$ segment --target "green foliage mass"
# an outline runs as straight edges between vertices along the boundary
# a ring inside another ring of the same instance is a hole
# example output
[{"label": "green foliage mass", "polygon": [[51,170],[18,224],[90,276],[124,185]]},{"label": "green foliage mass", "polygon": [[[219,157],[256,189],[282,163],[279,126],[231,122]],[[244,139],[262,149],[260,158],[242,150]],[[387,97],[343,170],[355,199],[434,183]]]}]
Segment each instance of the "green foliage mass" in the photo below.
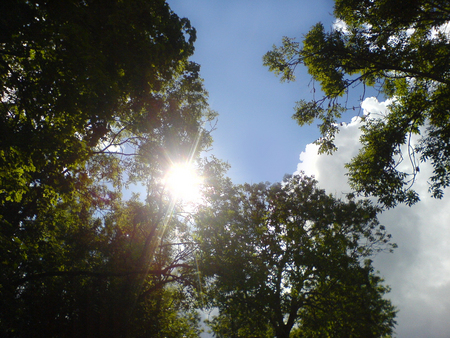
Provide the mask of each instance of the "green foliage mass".
[{"label": "green foliage mass", "polygon": [[[0,333],[1,337],[90,337],[197,336],[197,318],[187,305],[192,289],[192,245],[177,246],[172,243],[190,241],[188,230],[180,217],[169,217],[173,208],[160,180],[171,162],[193,157],[212,141],[202,125],[214,116],[208,107],[198,65],[187,60],[194,50],[195,32],[188,20],[180,18],[161,0],[142,0],[118,1],[92,0],[37,1],[6,0],[0,2],[0,98]],[[122,200],[122,191],[130,184],[141,184],[148,194],[142,199]]]},{"label": "green foliage mass", "polygon": [[219,314],[210,322],[215,334],[220,337],[384,337],[393,333],[395,310],[384,296],[388,289],[373,271],[370,258],[377,251],[389,249],[389,236],[378,222],[376,216],[378,209],[367,201],[339,200],[319,189],[314,179],[301,175],[294,175],[277,184],[234,185],[228,181],[224,181],[222,186],[209,194],[208,204],[200,209],[196,216],[197,235],[201,254],[201,269],[205,286],[205,298],[210,306],[218,308]]},{"label": "green foliage mass", "polygon": [[[222,311],[212,324],[216,332],[229,336],[287,337],[289,333],[311,337],[335,334],[356,338],[363,331],[366,338],[392,333],[395,312],[389,302],[381,297],[387,291],[366,260],[378,247],[384,248],[389,238],[374,217],[378,209],[365,202],[339,201],[319,190],[314,179],[295,177],[273,186],[263,184],[235,186],[224,176],[224,165],[214,158],[199,163],[205,177],[205,204],[198,207],[198,214],[186,215],[166,190],[163,178],[172,163],[195,159],[201,150],[211,145],[211,138],[204,125],[216,116],[209,108],[198,65],[188,60],[194,50],[195,32],[187,19],[179,18],[162,0],[35,0],[7,0],[0,2],[0,34],[0,310],[0,336],[12,338],[31,337],[193,337],[200,335],[197,290],[200,279],[195,269],[194,252],[200,251],[206,301]],[[121,192],[130,187],[142,186],[145,194],[124,199]],[[197,242],[192,237],[191,222],[198,224]],[[304,115],[310,121],[314,109],[312,105]],[[337,106],[331,114],[337,115],[341,110]],[[331,113],[323,109],[324,118]]]},{"label": "green foliage mass", "polygon": [[[339,130],[336,123],[344,111],[356,108],[348,106],[348,95],[362,87],[362,98],[367,85],[373,87],[388,98],[392,98],[388,114],[381,117],[367,116],[363,122],[360,153],[347,165],[350,183],[355,191],[366,196],[373,195],[385,206],[392,207],[399,203],[413,204],[419,200],[419,196],[412,187],[418,173],[420,162],[430,162],[434,170],[429,180],[429,190],[433,197],[442,198],[444,189],[450,185],[449,145],[450,51],[449,35],[445,31],[450,18],[450,2],[439,0],[424,1],[384,0],[371,1],[335,0],[334,15],[345,28],[326,31],[321,22],[314,26],[304,37],[302,45],[292,39],[284,38],[280,47],[275,47],[264,56],[264,64],[283,80],[295,80],[294,72],[297,65],[305,65],[312,78],[320,84],[324,96],[319,99],[314,98],[311,102],[301,101],[297,104],[294,117],[300,125],[310,124],[317,119],[321,122],[319,126],[322,137],[316,141],[322,154],[335,151],[334,138]],[[399,166],[404,159],[410,160],[409,170]],[[420,138],[419,142],[414,145],[410,142],[413,135]]]}]

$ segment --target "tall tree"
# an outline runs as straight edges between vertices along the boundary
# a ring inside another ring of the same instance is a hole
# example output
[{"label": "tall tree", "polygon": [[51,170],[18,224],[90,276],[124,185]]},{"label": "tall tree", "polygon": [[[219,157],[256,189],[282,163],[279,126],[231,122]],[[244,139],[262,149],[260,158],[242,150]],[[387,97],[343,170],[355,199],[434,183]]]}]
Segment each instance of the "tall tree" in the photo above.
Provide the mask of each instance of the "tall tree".
[{"label": "tall tree", "polygon": [[[305,65],[313,79],[319,82],[324,94],[322,98],[298,102],[294,117],[300,125],[310,124],[317,119],[321,120],[320,129],[322,136],[317,142],[321,153],[335,151],[334,138],[338,130],[336,122],[344,111],[353,108],[347,105],[348,97],[358,87],[372,86],[391,100],[387,116],[369,116],[363,118],[361,143],[362,147],[358,155],[348,164],[350,184],[356,192],[377,197],[381,203],[388,207],[393,207],[399,202],[411,205],[419,200],[419,195],[411,188],[419,171],[419,162],[430,162],[434,169],[430,182],[430,192],[433,197],[442,198],[444,189],[450,185],[449,139],[450,49],[448,27],[450,16],[450,2],[445,0],[417,0],[413,1],[395,0],[358,1],[348,0],[335,0],[334,13],[340,24],[328,33],[322,24],[315,25],[304,38],[302,45],[292,39],[284,38],[281,47],[275,47],[264,56],[264,63],[272,71],[281,75],[281,80],[293,80],[295,67],[299,65]],[[399,166],[405,157],[411,161],[410,170],[403,171]],[[411,135],[419,135],[420,140],[416,145],[411,144]]]},{"label": "tall tree", "polygon": [[54,200],[55,195],[74,190],[87,160],[101,152],[111,151],[111,144],[123,145],[126,139],[133,139],[133,145],[145,145],[141,155],[155,158],[164,156],[164,151],[174,151],[177,144],[191,144],[202,124],[202,115],[206,110],[205,92],[198,77],[199,66],[187,60],[194,50],[195,31],[187,20],[178,18],[164,1],[135,0],[131,1],[11,1],[2,2],[2,13],[12,13],[1,21],[2,39],[0,47],[1,114],[0,133],[1,189],[0,200],[2,220],[14,226],[27,217],[31,218]]},{"label": "tall tree", "polygon": [[[170,218],[171,202],[161,182],[170,163],[193,157],[212,140],[202,125],[214,115],[208,107],[198,65],[188,60],[194,50],[195,32],[187,19],[180,18],[161,0],[106,1],[102,0],[27,1],[23,0],[6,0],[0,3],[0,75],[1,100],[0,109],[0,283],[0,308],[9,310],[0,312],[0,335],[7,337],[120,337],[150,334],[182,335],[182,330],[170,332],[164,313],[173,319],[187,311],[185,306],[188,295],[180,292],[190,286],[189,245],[181,250],[172,245],[173,231],[184,226],[179,218]],[[143,185],[148,192],[143,201],[122,201],[122,189],[132,183]],[[152,327],[135,317],[137,313],[148,320],[150,312],[159,315],[159,324]],[[183,323],[195,323],[193,317]],[[172,303],[167,300],[177,294]]]},{"label": "tall tree", "polygon": [[287,338],[294,333],[301,337],[384,337],[391,334],[394,326],[395,309],[383,296],[388,290],[373,272],[369,257],[379,250],[387,249],[389,237],[376,218],[377,208],[366,201],[338,200],[317,187],[315,179],[301,175],[296,175],[274,185],[262,184],[236,186],[226,181],[222,187],[211,193],[209,204],[201,209],[196,216],[197,233],[201,255],[201,271],[205,279],[206,298],[211,307],[217,307],[220,313],[212,322],[216,335],[226,337],[268,337]]}]

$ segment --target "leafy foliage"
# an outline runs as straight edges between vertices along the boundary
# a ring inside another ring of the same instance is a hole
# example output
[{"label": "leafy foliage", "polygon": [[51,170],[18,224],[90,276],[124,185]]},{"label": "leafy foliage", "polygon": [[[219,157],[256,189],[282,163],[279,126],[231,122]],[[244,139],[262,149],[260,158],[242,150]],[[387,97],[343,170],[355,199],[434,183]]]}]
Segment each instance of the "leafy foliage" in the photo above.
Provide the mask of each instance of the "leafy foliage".
[{"label": "leafy foliage", "polygon": [[[0,10],[5,14],[0,21],[0,247],[0,308],[9,309],[0,314],[0,334],[5,337],[88,337],[195,336],[197,319],[187,305],[194,284],[192,268],[192,247],[189,233],[182,218],[171,216],[176,209],[161,184],[164,173],[171,162],[195,156],[212,141],[203,124],[215,117],[208,107],[198,65],[187,60],[194,50],[195,32],[188,20],[179,18],[163,0],[108,1],[99,0],[31,1],[9,0],[0,2]],[[148,194],[142,199],[134,197],[124,202],[121,191],[131,184],[143,185]]]},{"label": "leafy foliage", "polygon": [[367,201],[337,200],[317,187],[315,179],[297,174],[276,185],[260,184],[236,186],[225,181],[221,189],[211,193],[209,203],[196,214],[197,235],[202,256],[201,269],[206,285],[206,297],[211,307],[217,307],[220,313],[212,322],[212,327],[217,336],[232,337],[271,337],[286,338],[295,333],[302,337],[382,337],[393,333],[395,311],[389,301],[382,297],[389,290],[381,284],[381,280],[373,273],[369,257],[380,250],[386,249],[390,237],[376,219],[377,209]]},{"label": "leafy foliage", "polygon": [[[445,155],[448,151],[449,108],[449,61],[450,49],[448,30],[450,3],[446,1],[406,1],[402,0],[388,1],[368,1],[336,0],[334,13],[341,26],[327,33],[322,23],[316,25],[305,35],[302,46],[292,39],[284,38],[281,47],[275,47],[264,56],[264,64],[276,74],[281,74],[281,80],[293,80],[295,67],[301,64],[306,66],[313,79],[319,82],[324,94],[322,98],[299,102],[294,117],[300,125],[319,119],[322,138],[317,141],[321,153],[330,153],[337,149],[333,142],[338,129],[337,122],[343,111],[356,108],[347,106],[348,97],[358,85],[363,87],[361,98],[364,96],[366,86],[372,86],[388,97],[393,98],[388,115],[382,117],[368,116],[363,125],[362,147],[359,154],[348,164],[350,183],[356,192],[377,197],[381,203],[388,207],[392,207],[399,203],[413,204],[419,200],[419,196],[412,188],[419,166],[417,159],[430,162],[435,170],[430,178],[430,192],[433,197],[441,198],[450,181],[448,159]],[[411,171],[403,171],[399,165],[405,156],[411,160]],[[420,135],[422,140],[413,148],[411,142],[411,135]]]}]

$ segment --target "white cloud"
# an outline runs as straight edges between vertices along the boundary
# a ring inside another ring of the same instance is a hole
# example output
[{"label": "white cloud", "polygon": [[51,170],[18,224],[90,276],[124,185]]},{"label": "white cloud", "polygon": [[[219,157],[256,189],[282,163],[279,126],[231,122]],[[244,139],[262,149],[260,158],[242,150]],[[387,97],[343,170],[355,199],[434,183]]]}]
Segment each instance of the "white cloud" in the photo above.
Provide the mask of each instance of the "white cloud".
[{"label": "white cloud", "polygon": [[[385,211],[379,218],[393,236],[393,241],[400,247],[391,254],[379,254],[374,261],[375,267],[385,279],[386,284],[390,285],[392,289],[389,297],[399,309],[396,331],[399,338],[448,338],[450,329],[450,260],[450,194],[448,190],[443,200],[436,200],[428,196],[426,181],[432,170],[429,166],[423,164],[415,187],[423,200],[413,207],[400,206],[392,210]],[[317,155],[317,146],[309,144],[301,154],[298,169],[317,178],[321,187],[338,196],[342,193],[350,192],[344,166],[358,152],[361,120],[355,117],[350,124],[342,126],[335,142],[339,149],[334,155]],[[366,112],[370,111],[372,116],[376,114],[382,115],[386,113],[386,102],[379,102],[373,98],[364,100],[363,107]]]},{"label": "white cloud", "polygon": [[368,97],[370,98],[366,98],[362,103],[361,106],[364,112],[364,115],[368,116],[369,115],[374,118],[384,117],[386,116],[388,111],[388,106],[395,100],[391,99],[381,102],[380,102],[374,97]]},{"label": "white cloud", "polygon": [[437,27],[433,27],[431,30],[431,34],[430,38],[433,39],[434,39],[438,38],[439,34],[440,33],[441,33],[448,38],[450,37],[450,22],[446,22],[440,26],[436,28]]},{"label": "white cloud", "polygon": [[341,19],[337,19],[332,25],[333,29],[341,32],[345,34],[349,33],[348,27],[346,23],[342,20]]}]

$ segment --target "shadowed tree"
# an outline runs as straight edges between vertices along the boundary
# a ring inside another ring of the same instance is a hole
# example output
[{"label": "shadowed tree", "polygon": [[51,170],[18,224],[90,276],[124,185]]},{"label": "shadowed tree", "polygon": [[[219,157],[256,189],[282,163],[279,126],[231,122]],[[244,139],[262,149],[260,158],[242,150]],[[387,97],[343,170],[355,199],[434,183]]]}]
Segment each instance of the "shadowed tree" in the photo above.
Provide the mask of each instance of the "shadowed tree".
[{"label": "shadowed tree", "polygon": [[[173,247],[175,240],[173,232],[180,233],[185,226],[179,217],[170,218],[170,199],[161,182],[171,162],[195,156],[211,142],[209,133],[203,130],[203,124],[214,116],[208,107],[198,65],[188,60],[194,51],[195,31],[188,20],[177,16],[163,0],[110,1],[98,0],[31,1],[7,0],[0,3],[0,85],[0,308],[9,310],[0,312],[0,334],[4,337],[116,337],[156,335],[180,336],[197,334],[188,325],[197,323],[195,317],[188,316],[187,303],[192,282],[190,256],[193,246]],[[137,184],[148,192],[143,199],[122,200],[121,193],[129,184]],[[179,319],[179,329],[169,322],[168,318]],[[149,325],[150,312],[155,316],[154,326]]]},{"label": "shadowed tree", "polygon": [[376,219],[377,208],[372,206],[368,201],[339,200],[319,189],[314,179],[301,175],[294,175],[275,185],[261,184],[235,186],[228,182],[211,194],[208,205],[202,208],[196,216],[197,235],[201,252],[201,267],[209,306],[218,308],[220,314],[212,320],[212,328],[218,337],[268,337],[287,338],[294,334],[299,337],[386,337],[393,333],[395,311],[391,303],[383,297],[388,290],[374,273],[369,257],[380,250],[387,249],[389,237]]}]

